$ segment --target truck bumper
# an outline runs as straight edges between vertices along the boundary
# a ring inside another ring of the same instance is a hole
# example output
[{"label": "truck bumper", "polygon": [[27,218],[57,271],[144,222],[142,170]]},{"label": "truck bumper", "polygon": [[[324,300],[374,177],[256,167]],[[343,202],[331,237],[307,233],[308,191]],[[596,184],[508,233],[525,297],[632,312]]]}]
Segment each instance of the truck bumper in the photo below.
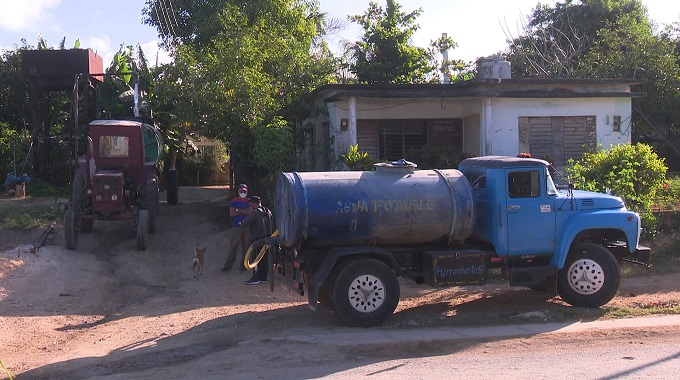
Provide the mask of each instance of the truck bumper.
[{"label": "truck bumper", "polygon": [[638,246],[636,250],[633,254],[633,259],[636,261],[643,263],[649,264],[651,260],[651,248],[644,246]]}]

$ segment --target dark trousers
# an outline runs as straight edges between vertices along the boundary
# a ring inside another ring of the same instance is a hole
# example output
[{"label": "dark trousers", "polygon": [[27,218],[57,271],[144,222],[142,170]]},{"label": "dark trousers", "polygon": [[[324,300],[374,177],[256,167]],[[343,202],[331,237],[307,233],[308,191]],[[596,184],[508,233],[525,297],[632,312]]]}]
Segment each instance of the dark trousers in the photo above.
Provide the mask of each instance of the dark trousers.
[{"label": "dark trousers", "polygon": [[[255,277],[261,281],[267,281],[267,278],[269,270],[268,257],[270,253],[268,249],[258,264],[253,273],[253,277]],[[258,256],[260,251],[265,244],[260,243],[260,244],[255,245],[251,257],[251,263]],[[260,239],[251,239],[251,244],[256,241]]]}]

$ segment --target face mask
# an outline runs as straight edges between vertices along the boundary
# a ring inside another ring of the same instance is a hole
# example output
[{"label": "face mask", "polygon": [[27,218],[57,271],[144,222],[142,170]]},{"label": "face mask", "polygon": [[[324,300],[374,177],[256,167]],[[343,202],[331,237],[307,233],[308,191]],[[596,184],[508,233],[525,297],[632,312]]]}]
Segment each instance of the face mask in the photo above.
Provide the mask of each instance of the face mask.
[{"label": "face mask", "polygon": [[240,198],[246,198],[247,194],[248,193],[239,193]]}]

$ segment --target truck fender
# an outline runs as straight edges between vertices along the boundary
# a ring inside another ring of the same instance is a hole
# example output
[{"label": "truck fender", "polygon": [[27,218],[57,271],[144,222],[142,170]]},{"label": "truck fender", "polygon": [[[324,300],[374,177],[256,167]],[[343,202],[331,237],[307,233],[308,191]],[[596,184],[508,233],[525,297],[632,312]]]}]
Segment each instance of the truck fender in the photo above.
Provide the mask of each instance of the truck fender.
[{"label": "truck fender", "polygon": [[[622,231],[625,234],[630,252],[632,253],[636,250],[638,243],[639,218],[637,214],[631,211],[611,210],[596,211],[596,212],[573,215],[566,220],[557,238],[555,252],[551,260],[551,264],[555,266],[558,270],[563,267],[572,244],[577,235],[583,231],[601,229],[610,229]],[[628,219],[632,216],[632,220]]]},{"label": "truck fender", "polygon": [[370,256],[378,256],[385,261],[394,269],[398,276],[402,276],[403,274],[398,264],[391,253],[385,249],[374,247],[354,247],[335,247],[330,249],[324,259],[315,272],[310,278],[307,285],[308,297],[308,303],[311,309],[315,309],[318,299],[318,292],[321,285],[329,276],[339,260],[347,256],[359,255],[363,257]]}]

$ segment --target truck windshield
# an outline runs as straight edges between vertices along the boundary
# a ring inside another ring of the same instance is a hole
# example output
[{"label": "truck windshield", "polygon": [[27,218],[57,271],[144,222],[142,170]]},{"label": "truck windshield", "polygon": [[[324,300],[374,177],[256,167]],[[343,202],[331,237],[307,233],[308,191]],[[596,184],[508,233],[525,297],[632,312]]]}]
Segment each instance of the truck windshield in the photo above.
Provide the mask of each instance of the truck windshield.
[{"label": "truck windshield", "polygon": [[548,168],[546,168],[546,176],[547,182],[546,187],[548,196],[549,195],[557,195],[557,189],[552,179]]}]

